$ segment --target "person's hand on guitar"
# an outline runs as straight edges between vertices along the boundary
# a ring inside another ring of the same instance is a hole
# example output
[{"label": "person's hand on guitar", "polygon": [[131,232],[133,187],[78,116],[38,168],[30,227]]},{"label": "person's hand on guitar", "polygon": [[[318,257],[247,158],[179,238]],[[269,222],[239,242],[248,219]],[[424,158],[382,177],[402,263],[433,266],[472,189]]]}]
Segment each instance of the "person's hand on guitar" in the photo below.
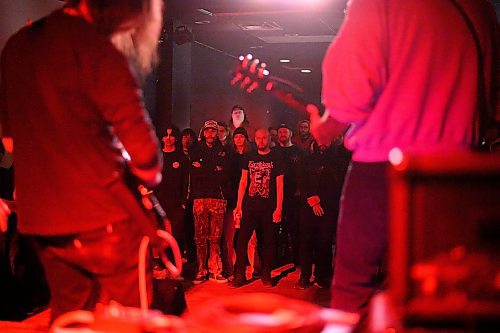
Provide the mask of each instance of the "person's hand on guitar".
[{"label": "person's hand on guitar", "polygon": [[319,145],[328,145],[336,138],[344,133],[348,129],[349,125],[341,123],[332,118],[326,109],[322,116],[317,106],[313,104],[308,104],[306,107],[307,112],[309,113],[310,119],[310,129],[315,139]]},{"label": "person's hand on guitar", "polygon": [[4,199],[0,199],[0,228],[1,232],[6,232],[8,227],[8,218],[11,212],[11,211],[8,206],[3,200]]}]

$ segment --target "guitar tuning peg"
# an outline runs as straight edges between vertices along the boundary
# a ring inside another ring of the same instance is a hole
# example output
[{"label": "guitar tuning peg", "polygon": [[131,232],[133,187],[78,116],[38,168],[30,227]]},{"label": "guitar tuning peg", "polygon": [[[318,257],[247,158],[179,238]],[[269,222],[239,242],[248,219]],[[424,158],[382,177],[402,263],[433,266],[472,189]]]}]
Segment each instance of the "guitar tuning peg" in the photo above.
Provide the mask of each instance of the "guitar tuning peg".
[{"label": "guitar tuning peg", "polygon": [[260,62],[259,59],[254,59],[251,64],[249,69],[250,73],[255,73],[257,69],[257,64],[258,66]]},{"label": "guitar tuning peg", "polygon": [[252,81],[250,77],[246,76],[248,77],[244,77],[246,78],[241,82],[240,87],[242,90],[245,87]]},{"label": "guitar tuning peg", "polygon": [[261,79],[264,77],[264,72],[268,70],[264,69],[266,68],[261,66],[258,70],[257,73],[257,77]]},{"label": "guitar tuning peg", "polygon": [[251,54],[247,54],[241,62],[243,63],[241,64],[243,68],[246,68],[247,67],[250,60],[252,60],[253,56]]},{"label": "guitar tuning peg", "polygon": [[238,72],[238,74],[237,72],[233,78],[232,80],[231,78],[230,84],[232,85],[236,85],[238,82],[239,81],[243,78],[243,76],[241,72]]},{"label": "guitar tuning peg", "polygon": [[259,83],[256,81],[254,81],[246,90],[247,93],[251,93],[259,87]]},{"label": "guitar tuning peg", "polygon": [[265,87],[266,92],[267,91],[271,91],[272,90],[274,86],[273,81],[272,83],[271,81],[267,83]]}]

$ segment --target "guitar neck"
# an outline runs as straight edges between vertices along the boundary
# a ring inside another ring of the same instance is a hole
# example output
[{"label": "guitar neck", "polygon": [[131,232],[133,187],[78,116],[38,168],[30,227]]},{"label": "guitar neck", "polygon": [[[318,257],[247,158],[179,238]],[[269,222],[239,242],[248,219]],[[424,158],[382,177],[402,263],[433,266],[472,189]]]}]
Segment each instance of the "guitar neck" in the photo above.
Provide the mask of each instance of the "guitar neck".
[{"label": "guitar neck", "polygon": [[[266,69],[266,65],[257,59],[251,60],[254,58],[250,55],[244,56],[240,56],[238,65],[230,82],[232,86],[236,86],[250,94],[257,89],[261,89],[269,93],[290,107],[308,116],[307,107],[310,104],[298,97],[289,90],[294,89],[297,91],[304,91],[300,87],[287,80],[275,76],[271,76],[269,70]],[[324,109],[321,105],[319,108],[320,115],[324,115]],[[281,89],[286,86],[288,90]]]},{"label": "guitar neck", "polygon": [[[310,104],[297,96],[291,92],[282,90],[277,88],[273,85],[269,86],[269,83],[266,87],[266,91],[287,105],[295,110],[300,112],[305,115],[309,116],[307,109],[307,105]],[[320,107],[320,115],[323,115],[324,109]]]}]

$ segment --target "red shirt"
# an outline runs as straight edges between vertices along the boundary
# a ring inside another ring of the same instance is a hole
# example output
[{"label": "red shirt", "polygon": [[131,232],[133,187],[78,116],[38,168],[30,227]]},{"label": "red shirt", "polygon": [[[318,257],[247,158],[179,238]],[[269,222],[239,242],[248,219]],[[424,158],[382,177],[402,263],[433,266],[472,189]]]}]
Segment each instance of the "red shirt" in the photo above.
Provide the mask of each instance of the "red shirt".
[{"label": "red shirt", "polygon": [[[389,0],[352,0],[343,26],[328,50],[323,63],[323,84],[322,99],[334,119],[353,124],[345,139],[345,146],[354,152],[352,160],[364,162],[387,161],[389,151],[394,147],[410,150],[446,149],[470,146],[473,140],[473,131],[477,109],[477,77],[478,73],[476,51],[473,40],[464,20],[450,1],[423,0],[415,1]],[[460,0],[479,33],[485,58],[486,87],[490,87],[492,67],[492,47],[498,37],[498,26],[494,9],[486,0]]]},{"label": "red shirt", "polygon": [[123,221],[129,218],[128,212],[109,191],[121,181],[124,163],[121,152],[116,146],[116,136],[121,141],[131,157],[131,168],[144,171],[161,170],[161,159],[156,138],[144,108],[140,89],[131,73],[126,58],[112,46],[107,37],[98,33],[94,27],[79,17],[68,16],[59,10],[19,31],[8,42],[2,54],[1,71],[1,91],[0,118],[4,136],[12,136],[15,144],[14,155],[16,170],[16,192],[19,210],[19,230],[24,233],[43,235],[61,235],[91,230],[112,223]]}]

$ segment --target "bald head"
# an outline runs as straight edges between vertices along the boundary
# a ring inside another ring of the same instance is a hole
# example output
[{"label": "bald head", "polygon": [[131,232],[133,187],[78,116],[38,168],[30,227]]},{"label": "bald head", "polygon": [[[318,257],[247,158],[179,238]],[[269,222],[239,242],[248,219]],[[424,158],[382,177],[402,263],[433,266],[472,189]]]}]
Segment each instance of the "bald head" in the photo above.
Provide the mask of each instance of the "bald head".
[{"label": "bald head", "polygon": [[266,153],[271,150],[270,149],[269,144],[270,140],[269,139],[270,135],[268,130],[263,128],[260,128],[256,130],[255,135],[255,142],[259,153]]}]

